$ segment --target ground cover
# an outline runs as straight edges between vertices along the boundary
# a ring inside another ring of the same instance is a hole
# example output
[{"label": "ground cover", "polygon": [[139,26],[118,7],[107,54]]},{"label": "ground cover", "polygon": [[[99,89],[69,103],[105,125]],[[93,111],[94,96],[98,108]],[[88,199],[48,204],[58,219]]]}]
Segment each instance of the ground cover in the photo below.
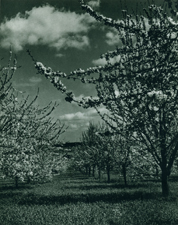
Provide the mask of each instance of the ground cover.
[{"label": "ground cover", "polygon": [[0,224],[3,225],[51,225],[105,225],[126,225],[124,224],[133,225],[162,225],[166,224],[173,225],[178,225],[178,182],[174,181],[170,181],[171,191],[171,196],[167,199],[163,199],[161,196],[161,192],[160,183],[156,182],[145,182],[127,185],[129,187],[124,187],[123,183],[115,182],[107,183],[104,181],[99,182],[99,181],[93,178],[89,178],[78,173],[71,174],[55,177],[52,183],[23,186],[17,189],[11,187],[1,188],[0,193]]}]

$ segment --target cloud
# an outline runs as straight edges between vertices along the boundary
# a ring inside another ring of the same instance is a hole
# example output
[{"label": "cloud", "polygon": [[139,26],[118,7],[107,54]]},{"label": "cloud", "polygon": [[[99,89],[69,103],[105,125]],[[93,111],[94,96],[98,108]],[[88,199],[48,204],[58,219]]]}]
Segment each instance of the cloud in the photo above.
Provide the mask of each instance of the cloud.
[{"label": "cloud", "polygon": [[42,79],[39,77],[34,77],[34,76],[30,78],[29,77],[28,81],[24,80],[26,81],[20,80],[19,82],[13,81],[13,86],[17,88],[20,87],[31,87],[35,86],[41,82],[42,82]]},{"label": "cloud", "polygon": [[65,120],[85,120],[89,119],[90,116],[91,118],[91,113],[79,112],[75,112],[77,113],[66,114],[62,116],[60,116],[61,121],[62,119]]},{"label": "cloud", "polygon": [[84,124],[86,127],[90,125],[90,122],[88,122]]},{"label": "cloud", "polygon": [[[95,109],[90,109],[84,112],[79,112],[67,114],[65,114],[59,117],[60,121],[65,123],[68,127],[68,129],[66,133],[66,137],[70,137],[75,140],[77,138],[79,139],[84,131],[86,131],[90,123],[91,122],[95,124],[102,122],[102,120],[98,113],[97,113]],[[100,107],[100,111],[102,114],[107,113],[108,113],[108,110],[106,108],[102,107]]]},{"label": "cloud", "polygon": [[[94,118],[97,116],[98,116],[98,114],[96,110],[94,109],[90,109],[85,112],[79,112],[67,114],[65,114],[61,116],[60,115],[60,120],[65,120],[69,121],[80,120],[84,121],[93,119]],[[101,111],[99,112],[103,113],[107,113],[108,111],[103,107],[102,107],[98,109]]]},{"label": "cloud", "polygon": [[93,1],[89,1],[88,4],[89,5],[93,8],[99,8],[100,6],[100,0],[97,0]]},{"label": "cloud", "polygon": [[74,129],[74,130],[78,128],[78,125],[76,124],[70,124],[70,128]]},{"label": "cloud", "polygon": [[106,65],[107,62],[104,58],[100,59],[102,58],[94,60],[91,62],[95,65],[99,65],[102,66]]},{"label": "cloud", "polygon": [[63,57],[64,55],[65,54],[58,53],[54,56],[59,57]]},{"label": "cloud", "polygon": [[[105,58],[102,58],[94,60],[93,59],[92,63],[97,66],[103,66],[107,64],[107,62]],[[110,63],[113,64],[119,61],[120,60],[120,56],[116,56],[116,57],[110,59]]]},{"label": "cloud", "polygon": [[39,83],[43,80],[39,77],[32,77],[28,80],[32,83]]},{"label": "cloud", "polygon": [[100,113],[108,113],[109,111],[104,107],[100,107],[99,109]]},{"label": "cloud", "polygon": [[110,31],[106,33],[106,43],[109,45],[121,45],[121,41],[119,36],[117,32],[115,31]]},{"label": "cloud", "polygon": [[51,6],[48,5],[37,8],[35,7],[30,11],[26,11],[24,15],[21,15],[19,12],[13,19],[7,20],[0,24],[0,43],[1,47],[5,48],[9,48],[11,44],[15,51],[21,51],[27,45],[46,45],[50,47],[56,48],[58,50],[63,48],[64,49],[71,47],[81,49],[89,45],[89,40],[87,36],[87,32],[91,29],[91,25],[96,21],[92,17],[87,14],[78,15],[74,12],[66,11],[62,10],[60,11]]}]

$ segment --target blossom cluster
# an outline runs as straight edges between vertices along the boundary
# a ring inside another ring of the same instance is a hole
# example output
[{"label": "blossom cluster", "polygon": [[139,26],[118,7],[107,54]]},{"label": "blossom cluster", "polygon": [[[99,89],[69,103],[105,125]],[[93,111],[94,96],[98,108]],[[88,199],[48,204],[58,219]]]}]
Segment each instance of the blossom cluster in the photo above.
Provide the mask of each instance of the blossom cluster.
[{"label": "blossom cluster", "polygon": [[[76,75],[79,76],[89,75],[93,73],[98,73],[102,71],[103,70],[105,70],[105,66],[100,66],[90,67],[86,69],[88,70],[84,70],[80,68],[71,72],[70,75],[67,76],[67,74],[63,72],[58,72],[60,71],[55,72],[50,68],[52,67],[46,67],[40,62],[36,62],[35,65],[36,69],[37,67],[38,72],[45,75],[47,77],[45,78],[50,78],[54,76],[63,78],[67,78],[69,79]],[[76,77],[75,78],[76,80]]]},{"label": "blossom cluster", "polygon": [[[168,17],[168,21],[169,21],[171,25],[176,26],[178,26],[178,22],[176,22],[170,17]],[[177,18],[178,16],[178,11],[176,14]]]},{"label": "blossom cluster", "polygon": [[37,69],[39,73],[44,74],[47,79],[50,79],[50,81],[57,89],[62,91],[62,93],[66,92],[66,88],[62,82],[59,78],[65,78],[69,79],[73,78],[74,80],[78,79],[79,80],[83,83],[91,83],[96,84],[96,82],[101,82],[104,78],[106,81],[110,81],[111,78],[108,76],[107,75],[97,78],[91,77],[93,78],[87,78],[83,77],[86,76],[90,75],[94,73],[100,73],[103,71],[107,71],[117,67],[117,62],[112,65],[113,64],[107,64],[104,66],[100,66],[90,67],[85,70],[84,70],[80,68],[71,72],[70,71],[70,75],[65,74],[67,73],[59,72],[60,71],[55,72],[50,68],[52,67],[46,67],[40,62],[35,62],[35,66]]},{"label": "blossom cluster", "polygon": [[84,4],[84,1],[82,0],[80,0],[81,7],[88,13],[98,21],[104,21],[105,24],[113,27],[119,26],[120,27],[124,27],[124,25],[125,25],[123,21],[119,22],[119,23],[116,21],[110,18],[106,17],[102,15],[97,14],[89,5]]},{"label": "blossom cluster", "polygon": [[63,93],[66,92],[67,88],[66,87],[61,81],[60,79],[59,81],[59,77],[56,76],[51,78],[51,83],[59,90]]},{"label": "blossom cluster", "polygon": [[3,67],[2,70],[9,70],[9,69],[13,71],[16,71],[17,69],[17,67],[15,66],[11,67],[10,68],[8,67]]},{"label": "blossom cluster", "polygon": [[82,100],[76,101],[77,102],[79,106],[81,106],[86,109],[90,107],[95,107],[100,105],[101,103],[100,99],[98,98],[91,97],[88,97],[84,98],[80,99]]},{"label": "blossom cluster", "polygon": [[[127,23],[126,21],[121,20],[117,21],[99,14],[94,11],[90,6],[85,4],[83,0],[79,0],[81,7],[94,18],[98,21],[100,22],[104,22],[105,25],[112,27],[120,31],[121,29],[121,28],[133,30],[137,32],[142,32],[140,25],[140,23],[138,27],[137,24],[131,19],[130,21],[131,15],[127,15],[127,11],[126,10],[122,10],[123,16],[127,19]],[[143,20],[143,17],[140,18]],[[128,23],[129,20],[130,23]],[[143,24],[144,26],[144,23]]]},{"label": "blossom cluster", "polygon": [[38,62],[36,62],[35,65],[36,69],[37,67],[38,72],[44,74],[48,79],[50,76],[54,76],[65,77],[68,76],[64,73],[59,71],[55,72],[50,68],[52,67],[46,67],[42,64],[44,63]]},{"label": "blossom cluster", "polygon": [[164,100],[167,100],[167,95],[165,94],[160,90],[156,91],[154,90],[152,91],[147,93],[147,94],[151,99],[151,97],[155,97],[156,100],[160,101]]},{"label": "blossom cluster", "polygon": [[89,75],[93,73],[98,73],[103,70],[104,70],[105,67],[103,66],[97,66],[93,67],[90,67],[86,69],[88,70],[84,70],[80,68],[71,72],[70,75],[79,75],[77,76],[85,75]]},{"label": "blossom cluster", "polygon": [[63,93],[64,92],[66,92],[66,86],[64,86],[64,85],[59,78],[60,77],[66,77],[67,75],[65,73],[61,72],[53,72],[51,68],[50,67],[46,67],[40,62],[36,62],[35,66],[37,69],[39,73],[44,74],[46,78],[50,79],[51,83],[53,83],[54,86]]},{"label": "blossom cluster", "polygon": [[151,104],[148,105],[150,106],[148,106],[150,110],[157,112],[159,109],[159,107],[155,105]]},{"label": "blossom cluster", "polygon": [[164,102],[168,99],[168,95],[163,93],[163,91],[161,90],[155,91],[157,90],[153,90],[153,91],[147,93],[148,97],[153,99],[152,103],[151,101],[148,107],[150,108],[148,109],[155,111],[155,112],[159,110],[160,106],[160,104]]}]

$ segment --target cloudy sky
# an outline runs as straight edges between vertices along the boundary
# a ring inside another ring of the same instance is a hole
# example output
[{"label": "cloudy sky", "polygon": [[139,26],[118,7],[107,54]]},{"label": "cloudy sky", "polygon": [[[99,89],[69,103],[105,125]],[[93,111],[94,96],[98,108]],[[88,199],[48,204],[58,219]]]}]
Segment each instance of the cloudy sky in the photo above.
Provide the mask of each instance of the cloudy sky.
[{"label": "cloudy sky", "polygon": [[[85,110],[75,104],[71,104],[65,101],[65,96],[58,91],[41,75],[37,74],[32,61],[25,50],[29,49],[37,61],[43,62],[44,65],[52,67],[53,70],[59,70],[68,73],[73,70],[80,68],[86,69],[88,67],[96,65],[103,65],[104,61],[100,59],[100,55],[106,51],[114,49],[120,42],[114,30],[104,27],[92,18],[81,9],[78,0],[0,0],[0,58],[4,57],[4,60],[0,63],[5,64],[8,60],[9,49],[11,44],[14,54],[17,54],[18,64],[20,67],[17,71],[13,79],[13,85],[17,90],[33,96],[37,93],[38,87],[40,91],[38,100],[38,104],[44,106],[50,102],[58,102],[59,106],[53,114],[54,117],[61,119],[61,122],[69,126],[67,132],[62,135],[61,141],[79,141],[82,131],[86,130],[89,122],[97,123],[101,120],[94,109]],[[140,9],[147,6],[147,0],[97,0],[85,1],[96,10],[106,16],[119,20],[122,14],[121,10],[127,8],[130,13],[135,12],[140,15]],[[85,85],[77,82],[65,80],[65,86],[74,91],[76,97],[89,96],[95,96],[95,89],[90,85]],[[161,4],[164,0],[155,0],[156,4]],[[106,112],[105,108],[101,108],[102,113]]]}]

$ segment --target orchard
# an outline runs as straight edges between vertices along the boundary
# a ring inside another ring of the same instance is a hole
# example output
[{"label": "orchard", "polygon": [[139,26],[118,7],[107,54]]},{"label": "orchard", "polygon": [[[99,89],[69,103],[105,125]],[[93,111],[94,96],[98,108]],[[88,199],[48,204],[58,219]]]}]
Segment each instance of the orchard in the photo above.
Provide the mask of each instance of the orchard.
[{"label": "orchard", "polygon": [[[176,9],[178,8],[177,4],[167,0],[168,5],[167,9],[162,8],[155,5],[150,5],[148,9],[143,9],[143,15],[129,15],[126,10],[122,10],[123,18],[117,21],[99,14],[81,0],[80,3],[82,9],[88,13],[95,19],[105,26],[109,26],[117,32],[121,42],[121,46],[117,46],[115,50],[106,52],[100,56],[106,60],[105,66],[100,66],[90,67],[85,70],[80,68],[67,74],[63,72],[55,71],[52,68],[44,66],[42,62],[35,60],[29,51],[38,72],[43,75],[60,91],[64,93],[66,101],[71,102],[76,102],[80,106],[84,108],[94,107],[98,112],[101,117],[115,134],[122,135],[128,141],[134,141],[139,143],[146,155],[151,154],[152,160],[161,170],[162,193],[165,197],[169,195],[168,179],[175,160],[178,148],[178,141],[177,143],[178,132],[177,126],[178,112],[178,26]],[[95,85],[97,96],[83,98],[79,100],[75,98],[75,94],[66,87],[62,82],[66,79],[80,80],[84,85],[87,84]],[[106,114],[100,113],[99,108],[102,104],[110,112]]]}]

